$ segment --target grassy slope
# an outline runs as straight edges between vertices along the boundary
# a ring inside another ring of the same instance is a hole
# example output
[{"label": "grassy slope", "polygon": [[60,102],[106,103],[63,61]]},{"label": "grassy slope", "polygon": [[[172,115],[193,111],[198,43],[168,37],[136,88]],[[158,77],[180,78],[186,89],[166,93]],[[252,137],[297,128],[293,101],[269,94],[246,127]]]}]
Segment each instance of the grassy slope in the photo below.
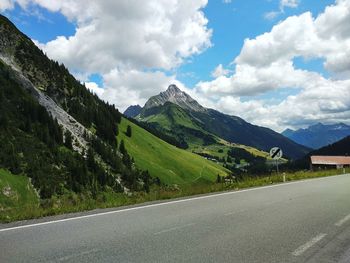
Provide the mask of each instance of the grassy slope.
[{"label": "grassy slope", "polygon": [[[31,185],[27,176],[14,175],[5,170],[0,169],[0,213],[4,215],[6,213],[1,213],[1,211],[6,211],[8,215],[17,210],[22,210],[31,209],[38,206],[39,202],[38,198]],[[0,220],[3,219],[0,215]]]},{"label": "grassy slope", "polygon": [[[239,144],[230,143],[225,140],[214,135],[217,141],[217,143],[209,145],[203,145],[203,141],[201,139],[189,134],[184,134],[184,137],[187,142],[189,146],[188,150],[192,152],[203,153],[209,154],[215,156],[222,158],[227,156],[228,150],[232,148],[239,148],[243,149],[247,151],[255,156],[259,156],[264,158],[268,158],[269,154],[265,152],[252,147]],[[196,124],[193,119],[189,116],[187,112],[182,109],[178,106],[173,104],[169,104],[160,109],[160,111],[155,114],[142,118],[142,121],[150,123],[158,123],[162,127],[169,130],[172,130],[174,125],[182,126],[198,130],[203,132],[208,133]],[[220,148],[223,152],[218,152]]]},{"label": "grassy slope", "polygon": [[143,119],[142,121],[153,123],[157,123],[161,125],[162,127],[167,129],[171,129],[173,125],[179,125],[190,128],[197,129],[203,131],[200,127],[196,125],[184,110],[176,105],[172,104],[170,104],[165,107],[158,113],[144,118]]},{"label": "grassy slope", "polygon": [[[188,185],[204,182],[214,182],[218,174],[223,175],[227,174],[227,170],[220,166],[199,156],[178,148],[167,143],[154,136],[146,131],[123,118],[120,127],[120,133],[118,137],[119,141],[123,139],[129,153],[134,157],[136,165],[143,169],[147,169],[153,177],[159,177],[163,183],[170,184]],[[132,126],[132,137],[130,138],[125,135],[127,125]]]}]

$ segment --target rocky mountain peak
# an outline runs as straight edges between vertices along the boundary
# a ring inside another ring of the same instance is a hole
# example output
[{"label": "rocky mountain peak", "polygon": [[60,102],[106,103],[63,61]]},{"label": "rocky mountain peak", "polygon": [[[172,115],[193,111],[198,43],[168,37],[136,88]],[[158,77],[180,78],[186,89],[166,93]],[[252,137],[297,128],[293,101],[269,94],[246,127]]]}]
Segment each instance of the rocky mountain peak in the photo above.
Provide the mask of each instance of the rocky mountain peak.
[{"label": "rocky mountain peak", "polygon": [[176,95],[181,96],[184,92],[179,89],[175,84],[171,84],[164,93],[165,93],[169,95]]},{"label": "rocky mountain peak", "polygon": [[195,111],[199,111],[202,112],[207,110],[199,104],[199,103],[186,93],[179,89],[175,84],[171,84],[166,91],[162,92],[158,95],[151,97],[146,103],[143,109],[147,109],[163,105],[167,102],[171,102],[178,105],[179,106],[184,109]]}]

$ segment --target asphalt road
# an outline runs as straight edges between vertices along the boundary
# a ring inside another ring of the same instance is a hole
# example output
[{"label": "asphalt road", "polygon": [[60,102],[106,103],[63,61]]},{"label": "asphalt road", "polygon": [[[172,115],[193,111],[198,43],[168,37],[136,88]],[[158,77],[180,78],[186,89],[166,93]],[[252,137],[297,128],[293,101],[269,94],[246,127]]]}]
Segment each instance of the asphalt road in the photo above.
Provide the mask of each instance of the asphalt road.
[{"label": "asphalt road", "polygon": [[339,176],[302,181],[246,190],[199,197],[105,212],[64,219],[57,217],[52,221],[39,220],[23,222],[19,225],[0,225],[0,262],[214,262],[350,262],[350,175]]}]

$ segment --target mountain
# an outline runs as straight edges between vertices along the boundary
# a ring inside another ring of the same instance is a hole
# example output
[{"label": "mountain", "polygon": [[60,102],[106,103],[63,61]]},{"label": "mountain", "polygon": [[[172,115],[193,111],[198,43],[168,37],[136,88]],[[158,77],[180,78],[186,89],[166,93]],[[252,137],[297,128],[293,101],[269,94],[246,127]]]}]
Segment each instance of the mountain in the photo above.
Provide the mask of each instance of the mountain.
[{"label": "mountain", "polygon": [[268,151],[271,147],[278,146],[282,148],[286,156],[293,159],[301,157],[308,153],[309,149],[292,141],[278,133],[270,129],[250,124],[239,117],[227,115],[215,110],[205,108],[193,99],[187,94],[179,89],[174,85],[170,85],[166,91],[152,97],[148,100],[140,113],[136,118],[137,120],[149,123],[154,127],[162,131],[179,139],[185,139],[190,148],[198,144],[205,145],[210,145],[221,139],[223,139],[229,142],[254,147],[264,151]]},{"label": "mountain", "polygon": [[[72,76],[64,65],[51,60],[26,36],[22,33],[5,17],[0,14],[0,167],[15,175],[21,174],[30,178],[41,199],[45,199],[70,193],[78,193],[88,198],[102,198],[103,193],[149,191],[152,184],[159,183],[159,177],[164,180],[161,185],[172,182],[194,183],[193,176],[203,174],[202,182],[215,181],[217,174],[225,175],[229,172],[223,167],[192,153],[177,148],[155,137],[140,127],[128,122],[114,106],[101,100]],[[178,161],[171,162],[173,156],[186,156]],[[156,160],[155,155],[163,156],[160,162]],[[155,163],[158,169],[152,169]]]},{"label": "mountain", "polygon": [[282,134],[288,138],[298,143],[306,146],[313,149],[317,149],[322,147],[333,143],[340,140],[345,137],[350,135],[350,126],[343,123],[341,123],[330,125],[326,125],[319,123],[308,127],[305,129],[301,129],[294,131],[290,129],[285,130]]},{"label": "mountain", "polygon": [[187,94],[179,89],[176,85],[170,85],[166,91],[162,92],[158,95],[151,97],[146,103],[143,108],[144,110],[149,109],[155,107],[164,105],[167,102],[171,102],[179,106],[184,109],[199,112],[205,112],[206,110],[205,108],[201,106],[198,102],[193,99]]},{"label": "mountain", "polygon": [[130,106],[125,110],[123,114],[128,117],[131,118],[133,118],[137,116],[141,112],[142,108],[140,105],[133,105],[131,106]]}]

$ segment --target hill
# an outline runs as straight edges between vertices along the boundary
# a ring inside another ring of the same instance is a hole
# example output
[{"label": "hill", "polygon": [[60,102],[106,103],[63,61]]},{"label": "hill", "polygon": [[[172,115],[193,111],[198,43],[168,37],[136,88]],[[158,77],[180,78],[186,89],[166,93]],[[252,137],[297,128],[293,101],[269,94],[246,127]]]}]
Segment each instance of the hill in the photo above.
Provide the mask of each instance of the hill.
[{"label": "hill", "polygon": [[338,141],[345,137],[350,135],[350,126],[343,123],[341,123],[330,125],[326,125],[319,123],[304,129],[299,129],[295,131],[290,129],[285,130],[282,134],[283,135],[297,143],[301,144],[313,149],[318,149],[320,148]]},{"label": "hill", "polygon": [[214,162],[209,161],[202,157],[176,147],[165,142],[126,119],[123,118],[120,125],[120,130],[122,131],[126,131],[128,125],[131,126],[132,133],[131,137],[128,137],[125,132],[119,132],[118,140],[124,140],[126,149],[133,157],[137,166],[148,170],[152,176],[159,177],[161,181],[167,184],[177,184],[181,185],[186,184],[193,184],[214,182],[218,174],[223,176],[230,172]]},{"label": "hill", "polygon": [[263,151],[267,151],[274,146],[278,146],[282,148],[287,157],[294,159],[302,157],[309,152],[308,148],[298,144],[275,132],[270,129],[253,125],[236,116],[230,116],[212,109],[206,109],[200,105],[188,95],[180,90],[174,85],[170,85],[168,90],[150,98],[146,103],[141,112],[135,119],[152,124],[155,128],[175,137],[179,140],[184,139],[190,148],[193,146],[214,144],[221,138],[229,142],[253,147]]}]

